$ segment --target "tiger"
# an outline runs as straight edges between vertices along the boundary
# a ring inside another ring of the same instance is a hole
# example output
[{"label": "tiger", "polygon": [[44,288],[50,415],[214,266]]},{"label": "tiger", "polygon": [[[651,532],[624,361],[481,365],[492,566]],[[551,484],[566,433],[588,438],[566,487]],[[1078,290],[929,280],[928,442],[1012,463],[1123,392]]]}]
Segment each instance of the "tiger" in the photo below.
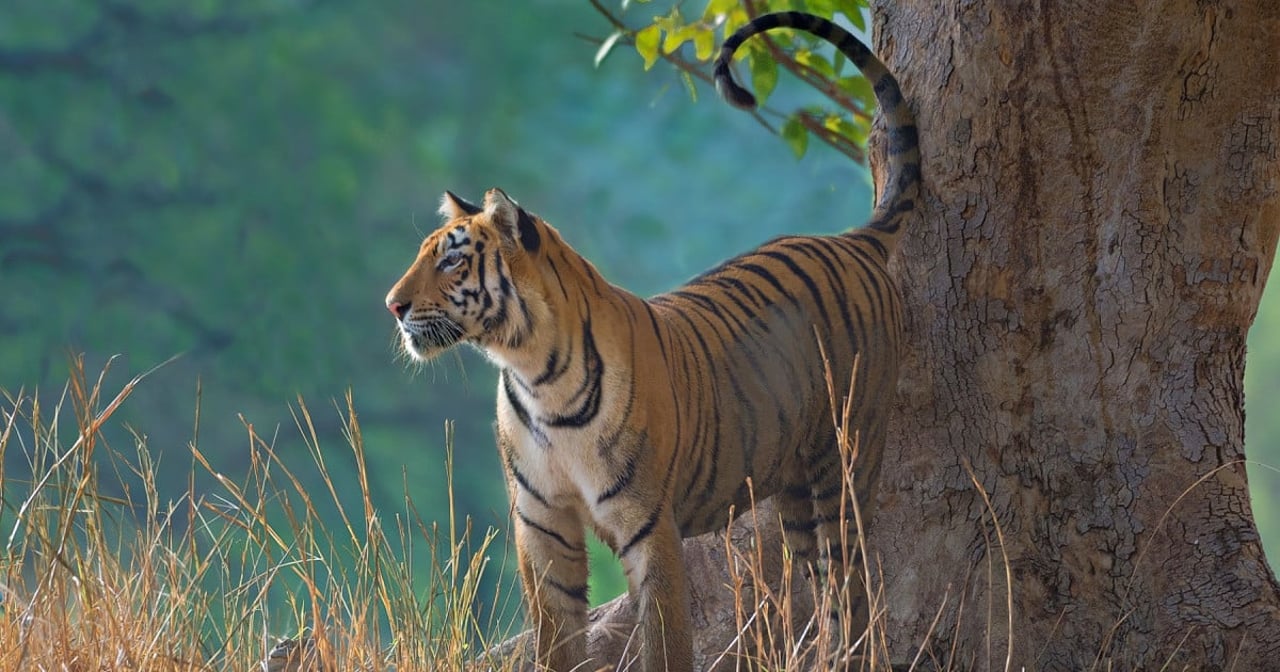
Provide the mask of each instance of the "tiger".
[{"label": "tiger", "polygon": [[424,239],[413,262],[384,299],[410,357],[424,362],[463,342],[481,350],[498,369],[495,437],[506,479],[519,571],[534,632],[535,664],[541,669],[566,672],[587,661],[588,565],[585,534],[588,527],[619,557],[637,609],[640,668],[648,672],[693,670],[688,581],[682,560],[681,539],[721,529],[756,500],[774,496],[791,553],[806,562],[819,553],[818,534],[830,545],[838,543],[851,505],[841,496],[843,468],[824,367],[835,382],[857,380],[853,389],[839,388],[860,444],[854,479],[856,501],[865,520],[872,512],[892,399],[896,396],[903,317],[899,293],[887,267],[918,200],[921,176],[916,124],[893,75],[857,38],[829,20],[797,11],[755,17],[724,42],[713,69],[721,96],[736,107],[753,108],[754,97],[734,81],[729,66],[739,45],[758,33],[787,27],[831,41],[872,82],[887,133],[887,176],[869,222],[844,234],[781,236],[700,274],[678,289],[645,299],[611,284],[547,222],[495,187],[476,205],[446,190],[439,210],[445,223]]}]

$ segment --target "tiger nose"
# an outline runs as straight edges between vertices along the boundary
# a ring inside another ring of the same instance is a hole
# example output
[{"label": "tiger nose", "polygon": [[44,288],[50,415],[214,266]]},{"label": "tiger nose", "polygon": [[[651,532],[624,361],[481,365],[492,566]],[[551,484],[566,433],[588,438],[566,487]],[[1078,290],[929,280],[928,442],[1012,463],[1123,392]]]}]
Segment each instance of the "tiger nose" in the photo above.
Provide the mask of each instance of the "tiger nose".
[{"label": "tiger nose", "polygon": [[411,306],[410,302],[402,303],[392,300],[388,300],[386,305],[388,309],[397,319],[402,321],[408,313]]}]

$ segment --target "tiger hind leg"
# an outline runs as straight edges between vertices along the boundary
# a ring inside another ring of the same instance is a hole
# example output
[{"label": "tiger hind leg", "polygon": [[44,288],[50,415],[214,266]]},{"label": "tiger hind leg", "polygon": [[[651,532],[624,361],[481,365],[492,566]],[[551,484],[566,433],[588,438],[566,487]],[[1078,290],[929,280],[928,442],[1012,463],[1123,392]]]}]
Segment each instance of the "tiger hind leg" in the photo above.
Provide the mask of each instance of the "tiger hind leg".
[{"label": "tiger hind leg", "polygon": [[819,538],[819,563],[825,570],[824,582],[830,597],[830,616],[838,622],[845,656],[850,655],[852,646],[861,639],[864,647],[869,630],[871,598],[863,555],[865,529],[874,513],[875,494],[884,442],[883,427],[867,427],[868,423],[854,424],[869,429],[859,437],[856,455],[846,454],[833,435],[826,452],[817,459],[812,472],[814,517]]},{"label": "tiger hind leg", "polygon": [[778,511],[783,532],[786,548],[792,559],[794,573],[807,575],[811,574],[818,559],[817,524],[811,487],[801,474],[791,478],[776,498]]}]

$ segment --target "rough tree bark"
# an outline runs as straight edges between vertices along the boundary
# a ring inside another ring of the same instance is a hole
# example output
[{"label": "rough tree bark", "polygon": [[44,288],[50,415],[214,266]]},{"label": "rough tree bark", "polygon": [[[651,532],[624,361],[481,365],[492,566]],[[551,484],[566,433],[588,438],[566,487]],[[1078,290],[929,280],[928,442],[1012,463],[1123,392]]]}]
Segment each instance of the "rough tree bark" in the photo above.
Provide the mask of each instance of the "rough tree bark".
[{"label": "rough tree bark", "polygon": [[[895,660],[909,660],[922,647],[935,666],[952,669],[1235,669],[1273,669],[1280,658],[1280,589],[1266,564],[1252,518],[1243,463],[1243,374],[1245,342],[1275,251],[1280,222],[1280,3],[1191,0],[1127,3],[1075,0],[897,0],[876,3],[877,49],[897,74],[920,122],[927,207],[899,257],[898,276],[907,298],[909,349],[871,543],[888,603],[885,630]],[[734,638],[733,599],[726,593],[722,540],[706,538],[685,542],[695,596],[699,650],[712,656]],[[617,660],[623,646],[629,609],[625,596],[593,615],[592,650],[601,660]]]},{"label": "rough tree bark", "polygon": [[[1042,670],[1135,669],[1274,669],[1280,653],[1280,590],[1266,563],[1252,518],[1243,463],[1243,373],[1246,338],[1275,252],[1280,215],[1277,133],[1280,129],[1280,3],[1162,0],[1158,2],[893,0],[878,8],[879,46],[918,112],[928,203],[926,218],[899,256],[912,348],[903,368],[902,401],[890,442],[901,454],[884,473],[881,514],[870,535],[883,561],[892,648],[903,653],[922,642],[932,612],[946,604],[930,650],[962,669],[1002,667],[1008,650],[1014,666]],[[1006,545],[1001,549],[984,503],[965,468],[968,463],[989,496]]]}]

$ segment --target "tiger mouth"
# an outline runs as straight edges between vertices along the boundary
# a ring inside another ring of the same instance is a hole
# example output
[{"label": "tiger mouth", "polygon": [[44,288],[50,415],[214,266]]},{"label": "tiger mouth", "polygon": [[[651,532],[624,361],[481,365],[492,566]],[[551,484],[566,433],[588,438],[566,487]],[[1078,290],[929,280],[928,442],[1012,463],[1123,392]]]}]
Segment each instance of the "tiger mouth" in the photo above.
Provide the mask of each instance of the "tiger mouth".
[{"label": "tiger mouth", "polygon": [[450,347],[462,340],[464,332],[461,326],[451,319],[444,317],[433,317],[418,321],[401,323],[401,328],[405,344],[411,353],[420,357],[425,357]]}]

